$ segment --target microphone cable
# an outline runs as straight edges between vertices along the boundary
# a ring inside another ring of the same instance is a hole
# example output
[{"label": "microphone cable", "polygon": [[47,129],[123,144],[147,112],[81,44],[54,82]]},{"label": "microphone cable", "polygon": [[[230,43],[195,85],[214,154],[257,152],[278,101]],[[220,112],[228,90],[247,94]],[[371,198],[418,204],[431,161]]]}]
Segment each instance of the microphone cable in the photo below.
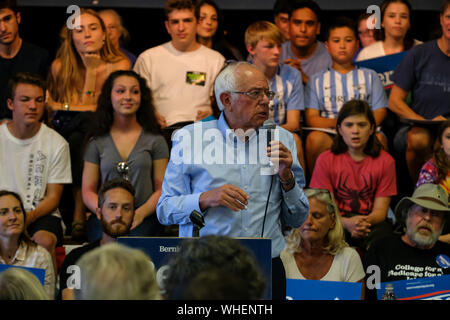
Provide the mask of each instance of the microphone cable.
[{"label": "microphone cable", "polygon": [[264,215],[262,228],[261,237],[262,238],[263,238],[264,232],[265,223],[268,207],[269,202],[271,193],[271,189],[272,189],[273,182],[275,175],[272,175],[271,177],[271,181],[269,189],[269,191],[266,203]]}]

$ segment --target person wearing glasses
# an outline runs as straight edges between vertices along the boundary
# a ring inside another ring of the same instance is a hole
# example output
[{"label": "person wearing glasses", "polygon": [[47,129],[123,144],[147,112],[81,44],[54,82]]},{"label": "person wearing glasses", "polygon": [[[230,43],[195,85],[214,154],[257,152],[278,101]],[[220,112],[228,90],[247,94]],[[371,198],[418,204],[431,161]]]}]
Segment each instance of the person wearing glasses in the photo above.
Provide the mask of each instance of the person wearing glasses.
[{"label": "person wearing glasses", "polygon": [[381,237],[388,233],[392,232],[392,225],[386,219],[388,213],[391,197],[397,195],[395,161],[383,148],[376,135],[376,123],[373,111],[367,102],[360,100],[352,100],[344,104],[338,115],[336,127],[337,132],[330,150],[326,151],[319,155],[312,176],[310,184],[310,188],[322,188],[330,190],[334,195],[341,214],[341,220],[346,232],[346,239],[349,244],[366,250],[375,238]]},{"label": "person wearing glasses", "polygon": [[245,42],[252,63],[264,72],[270,84],[270,89],[277,93],[275,99],[271,101],[269,118],[274,120],[276,124],[291,132],[295,139],[297,150],[297,157],[303,169],[305,166],[302,143],[299,135],[300,127],[300,115],[304,107],[304,97],[301,73],[296,69],[286,64],[279,63],[282,51],[283,35],[276,25],[266,21],[257,21],[249,26],[245,33]]},{"label": "person wearing glasses", "polygon": [[[167,143],[160,133],[160,129],[154,113],[151,94],[145,80],[133,71],[118,71],[111,74],[106,80],[99,97],[98,105],[94,120],[93,130],[88,134],[90,138],[85,151],[82,184],[82,194],[84,203],[91,212],[96,212],[98,200],[98,185],[112,179],[121,177],[130,181],[136,189],[136,212],[131,229],[130,236],[157,236],[161,234],[162,228],[155,215],[155,208],[161,193],[161,187],[168,160],[169,153]],[[101,228],[99,220],[94,215],[90,215],[87,227],[88,240],[93,241],[101,237]],[[83,228],[85,220],[77,221]]]},{"label": "person wearing glasses", "polygon": [[163,183],[162,193],[157,208],[158,220],[165,225],[179,224],[179,237],[192,237],[194,226],[190,219],[191,214],[195,209],[203,217],[205,225],[200,231],[200,236],[213,234],[234,237],[270,238],[272,245],[272,298],[277,299],[285,299],[285,273],[279,256],[285,244],[281,225],[299,227],[307,216],[308,202],[302,188],[306,185],[303,170],[297,161],[295,142],[290,132],[278,126],[268,147],[267,131],[261,129],[269,114],[269,103],[275,94],[270,90],[266,75],[255,66],[246,62],[236,62],[230,64],[219,73],[215,82],[215,93],[219,108],[222,112],[218,120],[195,123],[177,131],[173,138],[174,143]]},{"label": "person wearing glasses", "polygon": [[[378,266],[381,272],[380,277],[381,282],[389,282],[394,281],[446,275],[450,275],[450,244],[438,240],[449,217],[450,209],[448,205],[448,198],[446,192],[440,185],[432,184],[423,184],[416,189],[411,197],[403,197],[395,209],[396,216],[403,223],[405,232],[401,235],[392,235],[374,242],[364,257],[363,262],[365,267],[373,265]],[[375,290],[368,290],[367,299],[375,299]]]},{"label": "person wearing glasses", "polygon": [[331,281],[354,282],[363,282],[365,274],[360,257],[355,249],[351,248],[345,241],[345,237],[338,209],[331,193],[326,189],[305,189],[305,193],[308,198],[310,207],[308,217],[301,227],[293,230],[289,234],[286,238],[286,247],[280,255],[286,270],[286,277],[290,279],[302,279]]}]

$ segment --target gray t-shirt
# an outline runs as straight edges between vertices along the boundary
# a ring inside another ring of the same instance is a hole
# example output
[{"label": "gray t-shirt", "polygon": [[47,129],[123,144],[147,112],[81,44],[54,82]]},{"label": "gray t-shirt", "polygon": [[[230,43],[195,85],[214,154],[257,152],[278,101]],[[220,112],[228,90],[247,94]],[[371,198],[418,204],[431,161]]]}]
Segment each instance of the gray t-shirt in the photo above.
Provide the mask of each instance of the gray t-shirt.
[{"label": "gray t-shirt", "polygon": [[[146,202],[153,192],[152,164],[154,160],[169,158],[169,152],[167,144],[165,140],[162,136],[142,131],[126,162],[129,167],[128,178],[136,190],[135,201],[137,208]],[[116,147],[110,134],[99,137],[92,138],[87,145],[84,157],[85,161],[99,165],[100,169],[102,183],[112,179],[121,177],[116,168],[118,162],[123,161]]]},{"label": "gray t-shirt", "polygon": [[[315,74],[331,67],[332,63],[331,57],[326,49],[325,45],[321,42],[317,40],[317,47],[314,53],[311,57],[307,59],[302,61],[302,71],[310,77]],[[280,60],[282,62],[287,59],[296,59],[292,51],[291,46],[291,42],[287,41],[282,44],[282,52]]]}]

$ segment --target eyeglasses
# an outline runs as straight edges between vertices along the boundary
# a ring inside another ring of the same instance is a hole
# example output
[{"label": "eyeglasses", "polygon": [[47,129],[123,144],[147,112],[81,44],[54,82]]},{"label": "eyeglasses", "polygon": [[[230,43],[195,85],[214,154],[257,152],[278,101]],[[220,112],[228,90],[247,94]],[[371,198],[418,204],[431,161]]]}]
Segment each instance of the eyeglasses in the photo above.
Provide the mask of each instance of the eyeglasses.
[{"label": "eyeglasses", "polygon": [[430,219],[438,220],[442,218],[443,217],[443,213],[438,211],[432,210],[428,208],[423,207],[419,205],[416,205],[413,209],[412,207],[412,212],[413,214],[422,218],[423,218],[428,214],[430,215]]},{"label": "eyeglasses", "polygon": [[254,90],[246,91],[247,92],[239,91],[232,91],[232,93],[242,94],[246,95],[250,98],[254,100],[258,100],[263,98],[264,94],[269,100],[273,100],[276,94],[276,93],[268,89],[252,89]]}]

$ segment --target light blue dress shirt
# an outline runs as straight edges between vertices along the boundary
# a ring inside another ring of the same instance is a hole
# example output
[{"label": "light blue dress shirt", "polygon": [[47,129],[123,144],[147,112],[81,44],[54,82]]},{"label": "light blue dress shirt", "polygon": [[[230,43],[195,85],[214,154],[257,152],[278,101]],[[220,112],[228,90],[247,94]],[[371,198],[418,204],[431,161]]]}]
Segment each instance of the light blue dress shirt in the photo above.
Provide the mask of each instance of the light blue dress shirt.
[{"label": "light blue dress shirt", "polygon": [[[282,224],[297,228],[305,221],[309,208],[308,200],[303,191],[305,180],[303,170],[297,161],[295,143],[291,133],[279,126],[276,130],[280,140],[291,152],[293,160],[292,170],[296,179],[295,186],[288,192],[283,191],[278,175],[263,175],[261,169],[268,166],[262,157],[255,157],[255,150],[250,147],[266,136],[256,132],[245,142],[241,142],[230,129],[222,112],[218,120],[197,123],[184,127],[174,135],[171,156],[164,178],[161,195],[156,210],[159,221],[165,225],[179,224],[179,237],[191,237],[193,226],[189,217],[193,210],[201,211],[199,205],[199,198],[202,193],[222,186],[226,184],[231,184],[245,191],[250,196],[246,209],[237,212],[223,206],[210,208],[202,212],[206,224],[200,231],[200,236],[213,234],[234,237],[261,237],[266,203],[272,178],[273,183],[267,213],[265,220],[263,237],[272,239],[272,257],[278,257],[285,246],[285,241],[282,232]],[[215,156],[216,162],[212,161]]]}]

